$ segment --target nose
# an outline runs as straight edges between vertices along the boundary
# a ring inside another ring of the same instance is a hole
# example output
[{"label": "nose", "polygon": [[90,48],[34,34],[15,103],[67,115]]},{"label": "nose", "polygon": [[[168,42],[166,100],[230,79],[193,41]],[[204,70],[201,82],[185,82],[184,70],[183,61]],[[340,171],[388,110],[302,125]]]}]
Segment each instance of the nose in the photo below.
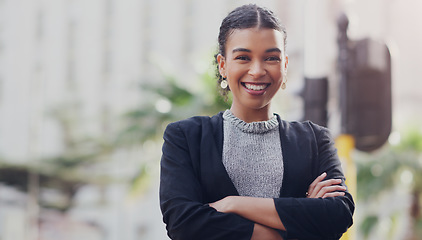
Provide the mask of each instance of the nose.
[{"label": "nose", "polygon": [[264,64],[260,61],[255,61],[251,63],[250,68],[248,72],[248,74],[252,76],[255,80],[256,79],[260,78],[266,74],[266,69],[265,71]]}]

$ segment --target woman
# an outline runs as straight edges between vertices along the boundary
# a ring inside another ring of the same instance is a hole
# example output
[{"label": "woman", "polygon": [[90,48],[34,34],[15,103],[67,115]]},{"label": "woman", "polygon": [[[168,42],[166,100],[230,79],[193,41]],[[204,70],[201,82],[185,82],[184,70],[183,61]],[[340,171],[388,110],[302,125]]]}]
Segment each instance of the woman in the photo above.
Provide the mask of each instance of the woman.
[{"label": "woman", "polygon": [[187,240],[228,239],[337,239],[351,226],[354,207],[352,196],[347,192],[341,167],[331,138],[326,129],[310,122],[289,122],[281,120],[279,116],[270,112],[271,100],[279,89],[286,87],[286,75],[288,58],[285,52],[286,32],[272,12],[255,5],[244,5],[234,10],[224,19],[220,28],[219,41],[219,51],[216,58],[219,75],[219,82],[224,93],[230,90],[233,95],[231,108],[212,117],[195,117],[169,124],[164,134],[163,153],[161,163],[160,205],[170,238]]}]

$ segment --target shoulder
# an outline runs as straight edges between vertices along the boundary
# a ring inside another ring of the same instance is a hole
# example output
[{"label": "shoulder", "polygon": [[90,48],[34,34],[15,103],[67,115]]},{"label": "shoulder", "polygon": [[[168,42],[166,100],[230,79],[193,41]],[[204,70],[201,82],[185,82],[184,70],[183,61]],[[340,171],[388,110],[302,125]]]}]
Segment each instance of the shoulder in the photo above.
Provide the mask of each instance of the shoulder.
[{"label": "shoulder", "polygon": [[323,138],[331,138],[331,135],[329,129],[325,127],[321,126],[310,121],[289,121],[283,120],[277,115],[280,125],[280,131],[284,134],[290,137],[298,137],[302,139],[310,139],[318,141],[322,139]]},{"label": "shoulder", "polygon": [[318,133],[323,132],[328,132],[329,130],[325,127],[319,125],[307,120],[305,121],[287,121],[280,118],[279,115],[276,115],[280,124],[280,128],[287,131],[300,132]]}]

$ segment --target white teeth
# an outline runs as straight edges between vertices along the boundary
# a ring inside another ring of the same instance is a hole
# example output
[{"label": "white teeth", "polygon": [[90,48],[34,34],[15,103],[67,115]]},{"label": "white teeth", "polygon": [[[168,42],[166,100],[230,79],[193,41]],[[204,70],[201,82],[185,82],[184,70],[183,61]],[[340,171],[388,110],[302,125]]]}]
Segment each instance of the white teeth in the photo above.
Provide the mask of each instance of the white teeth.
[{"label": "white teeth", "polygon": [[245,87],[251,90],[257,91],[265,89],[267,86],[267,84],[261,84],[257,85],[255,84],[251,84],[245,83]]}]

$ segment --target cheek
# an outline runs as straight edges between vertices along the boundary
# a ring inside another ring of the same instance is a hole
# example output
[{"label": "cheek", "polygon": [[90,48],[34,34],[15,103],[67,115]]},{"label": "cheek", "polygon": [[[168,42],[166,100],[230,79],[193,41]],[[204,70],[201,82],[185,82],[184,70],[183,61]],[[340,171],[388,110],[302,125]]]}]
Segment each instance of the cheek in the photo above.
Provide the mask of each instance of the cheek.
[{"label": "cheek", "polygon": [[276,68],[272,69],[271,73],[271,77],[272,77],[274,81],[280,81],[280,83],[283,79],[285,74],[284,73],[282,68]]},{"label": "cheek", "polygon": [[275,83],[276,88],[275,88],[277,92],[281,87],[282,83],[282,79],[278,79],[280,80]]},{"label": "cheek", "polygon": [[226,67],[229,67],[226,70],[227,76],[230,76],[234,78],[244,75],[247,71],[247,67],[246,67],[242,65],[234,64]]}]

